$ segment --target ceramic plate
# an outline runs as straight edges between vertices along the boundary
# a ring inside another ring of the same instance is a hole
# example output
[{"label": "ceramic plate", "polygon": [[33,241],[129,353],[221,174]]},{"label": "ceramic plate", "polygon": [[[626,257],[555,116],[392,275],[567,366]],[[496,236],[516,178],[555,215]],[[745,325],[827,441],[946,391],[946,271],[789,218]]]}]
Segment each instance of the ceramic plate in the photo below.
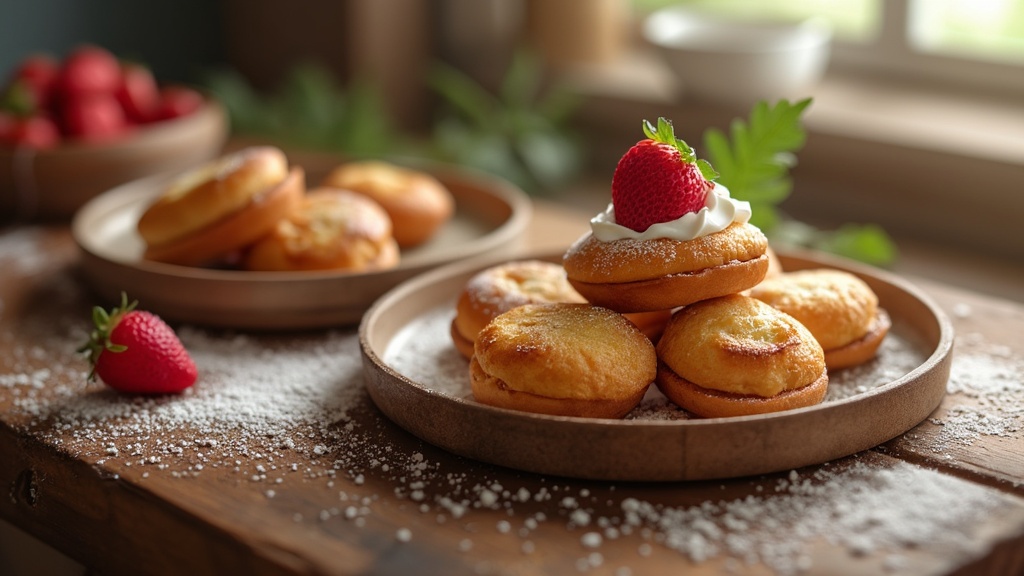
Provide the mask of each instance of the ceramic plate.
[{"label": "ceramic plate", "polygon": [[451,191],[456,201],[456,215],[427,244],[403,252],[398,268],[370,273],[316,272],[254,272],[193,268],[142,260],[144,245],[134,226],[149,201],[159,194],[170,177],[163,175],[130,182],[93,199],[75,214],[71,230],[81,252],[81,264],[86,279],[104,300],[117,303],[121,290],[167,320],[219,327],[249,329],[303,329],[356,324],[376,298],[396,285],[430,268],[486,253],[509,255],[517,248],[520,236],[530,220],[531,201],[518,189],[502,181],[454,169],[431,170]]},{"label": "ceramic plate", "polygon": [[779,255],[786,270],[826,266],[848,270],[868,282],[892,317],[893,328],[873,362],[831,375],[829,395],[821,405],[772,414],[732,418],[694,419],[663,399],[653,386],[641,406],[623,420],[591,419],[539,415],[491,407],[474,402],[469,390],[468,363],[454,350],[447,330],[454,315],[455,299],[471,275],[501,259],[467,261],[434,270],[400,285],[381,297],[366,314],[359,328],[366,384],[373,401],[390,419],[423,440],[465,457],[532,472],[585,479],[644,481],[668,481],[725,478],[787,470],[832,460],[874,447],[904,433],[925,419],[943,399],[949,375],[953,334],[949,320],[929,298],[912,285],[886,272],[813,253]]}]

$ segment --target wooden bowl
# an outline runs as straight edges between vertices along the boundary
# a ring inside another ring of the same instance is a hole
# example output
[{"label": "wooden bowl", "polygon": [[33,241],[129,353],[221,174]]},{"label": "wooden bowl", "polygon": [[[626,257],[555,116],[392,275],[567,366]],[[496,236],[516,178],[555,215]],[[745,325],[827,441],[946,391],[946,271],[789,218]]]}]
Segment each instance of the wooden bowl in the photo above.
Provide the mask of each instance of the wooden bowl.
[{"label": "wooden bowl", "polygon": [[103,143],[67,143],[51,150],[40,151],[24,148],[0,150],[0,220],[69,221],[76,211],[92,198],[118,185],[154,174],[180,171],[215,157],[223,147],[228,135],[228,121],[223,105],[209,98],[204,106],[192,114],[176,119],[143,126],[125,138]]}]

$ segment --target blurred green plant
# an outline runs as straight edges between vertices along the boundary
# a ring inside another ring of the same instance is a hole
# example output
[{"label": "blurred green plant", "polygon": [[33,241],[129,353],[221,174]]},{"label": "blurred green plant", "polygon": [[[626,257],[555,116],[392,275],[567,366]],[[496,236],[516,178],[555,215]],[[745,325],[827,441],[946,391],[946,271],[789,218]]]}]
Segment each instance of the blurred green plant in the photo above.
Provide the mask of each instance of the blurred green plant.
[{"label": "blurred green plant", "polygon": [[305,63],[295,66],[277,90],[269,93],[258,92],[241,74],[233,70],[218,71],[209,75],[206,82],[207,88],[221,100],[229,114],[232,132],[237,135],[268,138],[283,146],[338,152],[354,157],[378,157],[387,155],[404,146],[403,140],[392,125],[378,92],[367,82],[355,81],[346,87],[341,86],[327,69],[315,63]]},{"label": "blurred green plant", "polygon": [[476,80],[448,64],[437,63],[431,68],[428,80],[432,89],[444,100],[431,134],[425,139],[415,140],[394,130],[378,92],[368,83],[354,82],[346,88],[337,83],[329,71],[314,63],[296,66],[275,93],[262,93],[254,89],[240,73],[228,69],[209,75],[206,85],[224,104],[229,114],[234,135],[263,137],[287,147],[340,152],[353,157],[380,157],[413,156],[469,167],[504,177],[531,194],[549,193],[578,176],[582,165],[582,145],[566,126],[578,100],[557,86],[542,90],[543,74],[539,63],[529,54],[517,53],[502,80],[499,93],[493,95]]},{"label": "blurred green plant", "polygon": [[752,209],[751,223],[761,228],[774,244],[810,248],[833,253],[875,265],[889,265],[898,256],[895,244],[884,230],[876,225],[846,224],[835,230],[822,230],[788,217],[780,210],[779,205],[791,195],[793,184],[788,172],[796,163],[796,154],[806,142],[806,134],[801,121],[802,113],[813,101],[809,98],[793,103],[783,99],[770,106],[765,100],[754,105],[747,119],[735,118],[731,124],[729,134],[715,128],[706,129],[703,137],[708,159],[719,174],[718,181],[727,187],[734,198],[750,202]]},{"label": "blurred green plant", "polygon": [[568,128],[568,119],[579,103],[577,98],[557,85],[542,89],[543,75],[540,62],[523,50],[515,54],[496,94],[491,93],[478,82],[452,66],[442,63],[434,64],[429,76],[430,85],[447,103],[435,124],[431,145],[436,159],[474,168],[502,176],[532,194],[551,193],[580,174],[583,156],[581,142]]}]

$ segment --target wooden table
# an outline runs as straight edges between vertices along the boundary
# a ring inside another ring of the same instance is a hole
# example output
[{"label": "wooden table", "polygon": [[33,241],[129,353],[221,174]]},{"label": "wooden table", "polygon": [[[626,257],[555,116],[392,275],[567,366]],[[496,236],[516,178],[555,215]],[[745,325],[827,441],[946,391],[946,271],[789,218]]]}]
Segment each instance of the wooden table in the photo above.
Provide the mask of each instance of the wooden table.
[{"label": "wooden table", "polygon": [[[85,332],[92,298],[77,276],[75,248],[66,228],[12,227],[0,232],[0,518],[58,549],[97,574],[609,574],[618,576],[667,573],[948,574],[1024,574],[1024,311],[1024,306],[929,282],[916,282],[950,314],[958,336],[947,397],[931,417],[908,433],[865,453],[801,470],[736,480],[661,484],[609,483],[545,477],[466,460],[425,444],[384,419],[364,393],[354,329],[282,335],[237,334],[184,327],[182,338],[212,370],[249,370],[253,393],[205,401],[132,400],[85,381],[86,365],[73,349]],[[584,230],[587,217],[574,210],[539,202],[526,250],[559,251]]]}]

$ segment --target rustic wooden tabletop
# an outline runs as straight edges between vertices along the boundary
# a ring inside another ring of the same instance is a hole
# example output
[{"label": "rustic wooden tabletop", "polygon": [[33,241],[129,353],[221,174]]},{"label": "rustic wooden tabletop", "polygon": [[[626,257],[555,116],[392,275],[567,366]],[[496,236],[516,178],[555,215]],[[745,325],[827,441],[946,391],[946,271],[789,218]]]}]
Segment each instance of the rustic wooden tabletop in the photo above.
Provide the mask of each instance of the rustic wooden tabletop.
[{"label": "rustic wooden tabletop", "polygon": [[[607,574],[619,576],[687,571],[696,574],[1024,574],[1024,341],[1024,305],[914,278],[951,318],[957,335],[946,398],[930,417],[906,434],[864,453],[802,469],[732,480],[668,483],[597,482],[537,475],[467,460],[424,443],[386,420],[365,393],[356,328],[281,334],[254,334],[181,326],[178,333],[218,389],[195,389],[178,398],[131,399],[86,381],[87,365],[74,349],[84,339],[93,298],[78,276],[76,248],[66,227],[20,226],[0,231],[0,518],[66,554],[94,574]],[[538,202],[524,251],[564,249],[587,225],[576,211]]]}]

